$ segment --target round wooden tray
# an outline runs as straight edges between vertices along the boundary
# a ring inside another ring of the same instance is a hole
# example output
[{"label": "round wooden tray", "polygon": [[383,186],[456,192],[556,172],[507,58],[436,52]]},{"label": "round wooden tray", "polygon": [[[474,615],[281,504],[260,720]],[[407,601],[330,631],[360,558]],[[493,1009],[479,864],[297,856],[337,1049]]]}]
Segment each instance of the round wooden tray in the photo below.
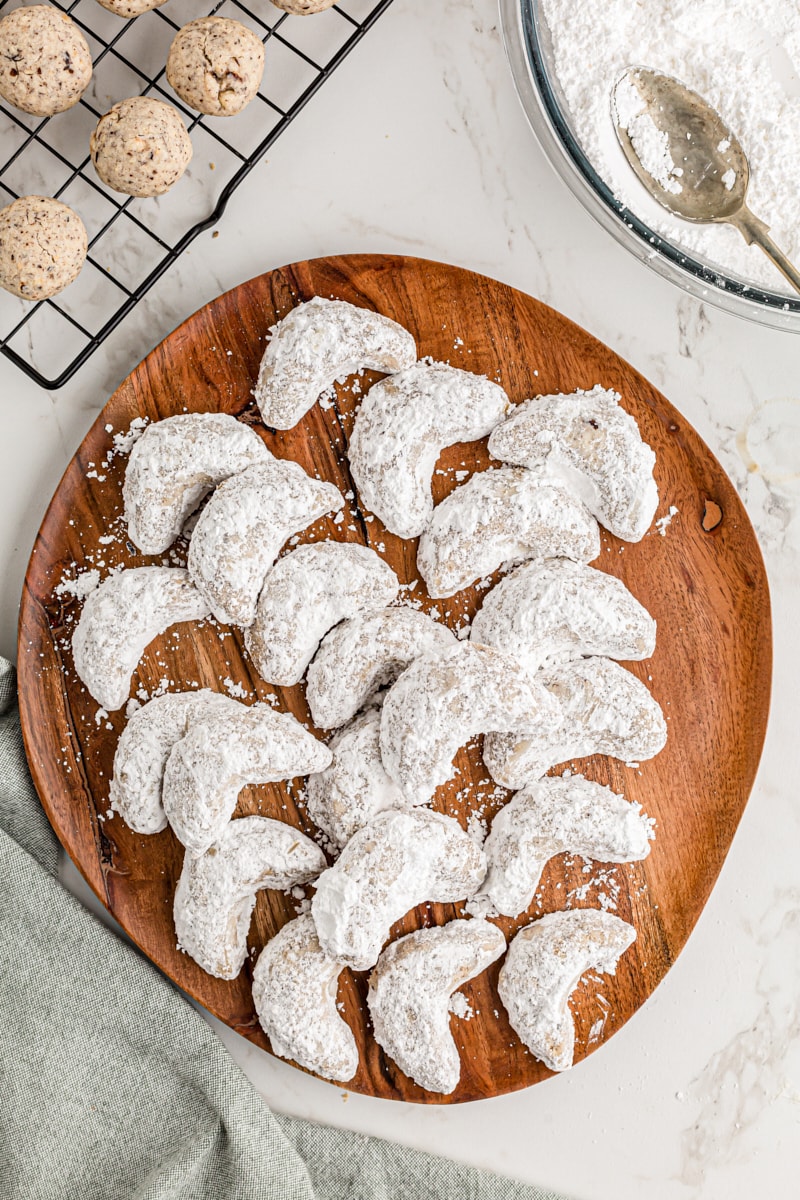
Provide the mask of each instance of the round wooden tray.
[{"label": "round wooden tray", "polygon": [[[552,309],[496,281],[449,266],[392,256],[350,256],[300,263],[259,277],[216,299],[177,329],[131,373],[103,410],[68,468],[45,517],[28,568],[20,617],[19,658],[21,715],[27,753],[39,795],[60,840],[95,892],[137,944],[171,979],[238,1032],[268,1050],[255,1015],[250,991],[251,961],[233,983],[212,978],[178,950],[170,911],[183,851],[170,831],[142,838],[108,812],[108,782],[125,712],[104,717],[74,674],[69,643],[81,603],[57,585],[81,571],[157,561],[136,555],[121,518],[125,455],[108,456],[115,436],[141,416],[156,420],[184,411],[225,411],[252,423],[272,450],[354,494],[345,453],[359,386],[339,388],[336,404],[316,405],[292,432],[275,433],[262,427],[250,395],[269,327],[293,305],[314,295],[336,297],[378,310],[404,323],[416,337],[420,353],[498,379],[516,402],[534,394],[604,385],[618,390],[656,454],[661,515],[679,509],[662,537],[655,528],[637,545],[625,545],[604,533],[598,566],[620,577],[658,620],[658,649],[650,661],[628,665],[662,703],[669,725],[669,744],[657,758],[636,768],[601,757],[582,761],[580,770],[640,803],[657,822],[657,839],[645,863],[585,870],[583,860],[559,856],[543,875],[542,901],[519,919],[499,921],[507,937],[543,911],[606,903],[637,928],[638,941],[622,958],[615,977],[587,977],[574,996],[578,1060],[609,1038],[651,994],[682,948],[710,893],[747,800],[762,748],[770,699],[771,633],[768,587],[756,537],[730,481],[695,431],[652,386],[615,354]],[[457,1102],[502,1094],[537,1082],[550,1074],[515,1038],[496,993],[497,965],[465,987],[474,1015],[451,1023],[463,1060],[461,1083],[449,1098],[424,1092],[404,1076],[372,1039],[365,1004],[367,976],[344,972],[339,993],[362,1052],[359,1071],[348,1087],[374,1096],[423,1102]],[[206,622],[178,627],[150,646],[132,683],[132,691],[178,690],[190,681],[218,690],[234,687],[249,701],[277,694],[280,707],[308,721],[302,686],[275,690],[257,678],[238,632]],[[465,821],[475,808],[488,819],[508,795],[491,785],[476,742],[458,753],[456,780],[438,790],[434,806]],[[324,536],[369,544],[389,561],[405,584],[415,580],[415,543],[397,539],[351,501],[344,522],[321,521],[300,539]],[[312,831],[296,785],[245,789],[236,815],[262,811]],[[447,449],[432,482],[437,502],[452,490],[462,473],[488,465],[485,442]],[[261,892],[251,930],[251,946],[257,951],[295,911],[297,902],[279,892]],[[484,592],[475,589],[434,605],[419,582],[411,594],[455,627],[477,610]],[[393,935],[460,914],[460,906],[427,905],[408,914]],[[180,543],[167,561],[182,561],[186,545]]]}]

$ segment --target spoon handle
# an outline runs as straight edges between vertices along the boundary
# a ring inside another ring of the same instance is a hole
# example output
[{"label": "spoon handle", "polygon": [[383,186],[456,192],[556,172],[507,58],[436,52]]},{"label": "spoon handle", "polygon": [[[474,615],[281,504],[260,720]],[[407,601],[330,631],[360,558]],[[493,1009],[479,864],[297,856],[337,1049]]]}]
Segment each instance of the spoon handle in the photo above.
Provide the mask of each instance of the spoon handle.
[{"label": "spoon handle", "polygon": [[749,209],[744,206],[729,222],[738,229],[748,244],[755,244],[762,250],[799,294],[800,292],[800,272],[777,245],[769,235],[769,227],[752,213]]}]

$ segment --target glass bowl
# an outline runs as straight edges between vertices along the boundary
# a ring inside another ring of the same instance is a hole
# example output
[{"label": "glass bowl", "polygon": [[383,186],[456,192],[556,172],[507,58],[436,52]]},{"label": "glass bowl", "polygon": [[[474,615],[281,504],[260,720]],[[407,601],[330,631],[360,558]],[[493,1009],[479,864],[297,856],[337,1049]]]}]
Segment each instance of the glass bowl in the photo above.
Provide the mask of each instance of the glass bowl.
[{"label": "glass bowl", "polygon": [[621,202],[596,172],[575,136],[565,101],[555,75],[550,34],[538,0],[499,0],[501,27],[514,82],[526,116],[551,165],[591,215],[625,248],[663,277],[700,300],[714,304],[728,312],[759,323],[800,333],[800,299],[725,273],[718,265],[690,254],[655,231]]}]

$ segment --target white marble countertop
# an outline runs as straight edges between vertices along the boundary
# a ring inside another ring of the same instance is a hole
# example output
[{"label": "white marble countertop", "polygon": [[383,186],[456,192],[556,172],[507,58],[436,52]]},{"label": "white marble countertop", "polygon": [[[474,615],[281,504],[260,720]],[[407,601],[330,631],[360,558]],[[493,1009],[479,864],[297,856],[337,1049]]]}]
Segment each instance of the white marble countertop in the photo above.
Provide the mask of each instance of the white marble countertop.
[{"label": "white marble countertop", "polygon": [[[800,337],[753,326],[689,299],[634,260],[596,226],[553,174],[524,121],[505,62],[493,0],[395,0],[394,5],[233,198],[216,239],[203,235],[79,375],[57,394],[45,393],[0,359],[0,557],[6,565],[0,588],[0,651],[14,657],[18,602],[27,558],[48,498],[89,425],[117,383],[156,341],[203,302],[259,271],[314,255],[353,251],[398,251],[450,261],[493,275],[554,305],[614,348],[653,381],[698,429],[734,479],[759,535],[771,582],[775,630],[775,684],[770,728],[758,780],[718,885],[683,954],[655,995],[624,1029],[580,1068],[520,1094],[460,1107],[416,1107],[371,1100],[311,1079],[220,1027],[224,1040],[271,1107],[407,1143],[592,1200],[718,1200],[788,1192],[800,1166],[800,811],[796,796],[800,754],[796,720],[800,646],[797,600],[800,579]],[[68,864],[64,876],[81,895],[86,892]]]}]

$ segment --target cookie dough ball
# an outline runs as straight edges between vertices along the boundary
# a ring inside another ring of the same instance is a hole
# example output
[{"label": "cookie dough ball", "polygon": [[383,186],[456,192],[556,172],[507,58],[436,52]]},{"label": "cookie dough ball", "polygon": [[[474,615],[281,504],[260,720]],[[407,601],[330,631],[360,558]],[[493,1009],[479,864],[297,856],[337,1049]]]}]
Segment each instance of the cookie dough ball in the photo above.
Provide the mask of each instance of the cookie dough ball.
[{"label": "cookie dough ball", "polygon": [[165,102],[149,97],[136,97],[116,103],[100,120],[90,139],[91,156],[97,173],[103,182],[115,190],[138,197],[156,196],[167,192],[183,174],[192,157],[192,147],[188,132],[177,110]]},{"label": "cookie dough ball", "polygon": [[321,12],[331,7],[337,0],[273,0],[273,3],[279,8],[289,13],[297,15],[308,15]]},{"label": "cookie dough ball", "polygon": [[24,112],[39,116],[48,116],[68,109],[77,103],[92,78],[92,60],[88,45],[80,30],[67,14],[47,5],[37,5],[15,10],[0,20],[0,97]]},{"label": "cookie dough ball", "polygon": [[241,111],[256,95],[264,71],[264,46],[256,34],[236,20],[210,16],[194,20],[183,27],[176,36],[170,49],[166,67],[167,79],[178,96],[189,106],[203,113],[216,116],[231,116]]},{"label": "cookie dough ball", "polygon": [[78,276],[87,255],[87,234],[81,218],[66,205],[54,199],[37,196],[24,196],[0,210],[0,286],[16,295],[29,300],[41,300],[59,293]]},{"label": "cookie dough ball", "polygon": [[125,18],[134,18],[145,12],[161,6],[166,0],[98,0],[104,8]]}]

